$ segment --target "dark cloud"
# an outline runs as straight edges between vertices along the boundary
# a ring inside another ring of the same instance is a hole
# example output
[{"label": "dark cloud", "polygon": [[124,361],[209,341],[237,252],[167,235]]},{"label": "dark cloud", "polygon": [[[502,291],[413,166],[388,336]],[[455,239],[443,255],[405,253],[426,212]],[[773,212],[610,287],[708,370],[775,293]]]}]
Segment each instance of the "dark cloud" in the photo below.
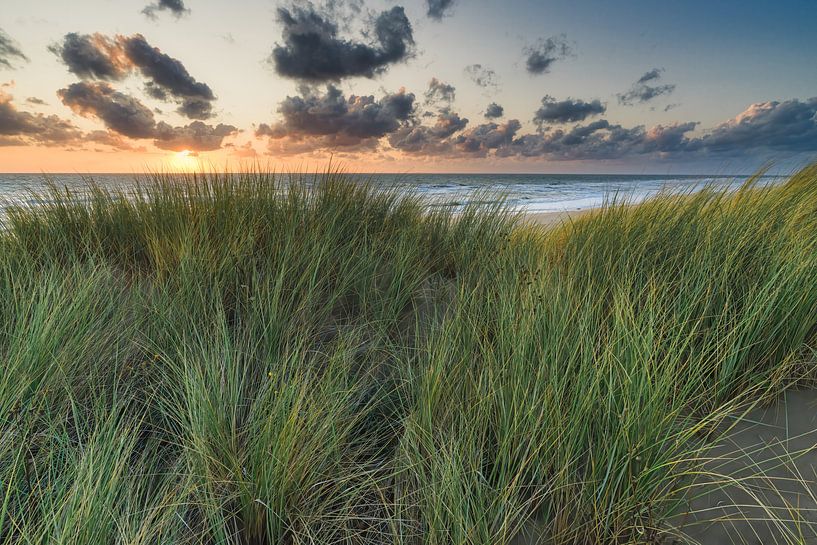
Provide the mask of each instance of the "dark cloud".
[{"label": "dark cloud", "polygon": [[440,21],[444,16],[449,15],[454,3],[454,0],[426,0],[427,6],[427,15],[431,18]]},{"label": "dark cloud", "polygon": [[490,119],[494,119],[501,118],[504,114],[504,108],[500,105],[494,102],[489,104],[484,114],[485,118]]},{"label": "dark cloud", "polygon": [[151,138],[154,134],[156,125],[153,112],[136,98],[117,91],[106,82],[78,82],[58,91],[58,95],[64,104],[80,115],[88,117],[96,117],[104,123],[106,127],[122,135],[132,138]]},{"label": "dark cloud", "polygon": [[653,68],[645,73],[636,83],[642,84],[647,83],[651,81],[655,81],[661,78],[661,75],[665,69],[661,68]]},{"label": "dark cloud", "polygon": [[443,102],[450,103],[454,101],[456,90],[454,86],[442,82],[435,77],[429,83],[428,89],[425,93],[425,100],[427,104],[434,104],[438,102]]},{"label": "dark cloud", "polygon": [[521,128],[520,121],[513,119],[503,124],[491,123],[487,123],[479,125],[473,128],[456,138],[453,143],[457,150],[463,153],[480,156],[485,156],[492,151],[501,154],[499,151],[512,145],[514,137]]},{"label": "dark cloud", "polygon": [[65,35],[62,43],[49,46],[49,50],[59,56],[70,71],[83,79],[96,79],[112,81],[122,80],[127,76],[132,67],[132,62],[126,58],[120,44],[99,33],[88,35],[81,35],[77,33],[70,33]]},{"label": "dark cloud", "polygon": [[650,155],[664,158],[687,159],[694,157],[734,156],[772,158],[781,153],[817,153],[817,97],[802,101],[796,100],[755,103],[737,116],[699,137],[692,137],[688,134],[696,129],[697,122],[686,122],[657,126],[647,129],[641,126],[627,128],[601,120],[567,130],[557,130],[519,136],[510,143],[497,149],[498,156],[540,157],[552,160],[589,160],[620,159],[638,155]]},{"label": "dark cloud", "polygon": [[613,160],[639,155],[651,154],[661,157],[679,155],[688,151],[690,141],[685,135],[696,127],[696,123],[685,123],[666,126],[657,126],[647,130],[642,126],[627,128],[603,119],[566,130],[561,129],[518,136],[510,143],[497,149],[496,155],[503,157],[542,158],[555,161],[568,160]]},{"label": "dark cloud", "polygon": [[546,39],[541,39],[538,43],[523,50],[526,60],[526,69],[531,74],[538,75],[548,73],[555,62],[566,58],[572,54],[572,48],[568,42],[566,37],[563,33],[562,35],[550,37]]},{"label": "dark cloud", "polygon": [[81,140],[82,133],[74,124],[55,115],[32,114],[32,113],[18,110],[13,103],[10,95],[0,91],[0,135],[3,141],[3,145],[44,145],[49,146],[74,144]]},{"label": "dark cloud", "polygon": [[370,44],[343,39],[338,36],[338,26],[327,14],[318,12],[311,4],[290,9],[278,8],[278,18],[283,26],[283,45],[276,45],[268,59],[279,75],[311,82],[338,81],[347,77],[361,76],[370,78],[385,71],[389,65],[406,59],[411,55],[414,42],[412,28],[402,6],[396,6],[379,14],[375,19],[372,35],[374,42]]},{"label": "dark cloud", "polygon": [[[470,126],[469,121],[447,106],[434,113],[416,111],[415,95],[402,91],[376,99],[372,96],[345,96],[331,84],[322,95],[307,87],[301,88],[301,96],[289,97],[278,108],[282,118],[276,124],[259,126],[255,136],[269,138],[269,150],[284,154],[315,153],[331,150],[352,153],[391,150],[415,156],[456,157],[536,158],[555,161],[619,160],[642,156],[659,159],[686,160],[693,158],[734,156],[772,158],[780,153],[817,153],[817,98],[756,103],[734,118],[701,135],[694,135],[698,122],[679,122],[647,128],[643,126],[626,127],[601,118],[587,123],[588,118],[605,113],[605,106],[598,100],[588,101],[569,99],[558,101],[547,95],[533,118],[541,124],[536,132],[523,133],[521,121],[513,119]],[[496,118],[504,113],[498,104],[492,103],[485,112]],[[567,128],[552,128],[549,123],[584,123]],[[438,80],[432,89],[441,87]]]},{"label": "dark cloud", "polygon": [[553,160],[570,160],[594,158],[600,159],[618,156],[635,142],[640,140],[643,129],[639,127],[628,130],[616,125],[611,125],[607,120],[600,120],[586,125],[574,127],[568,131],[560,129],[543,133],[521,135],[501,151],[501,156],[541,157]]},{"label": "dark cloud", "polygon": [[184,127],[173,127],[164,122],[159,122],[156,127],[154,145],[161,149],[173,151],[209,151],[219,149],[225,137],[237,134],[237,128],[231,125],[221,124],[212,126],[199,121],[195,121]]},{"label": "dark cloud", "polygon": [[57,92],[65,105],[70,107],[76,114],[100,119],[108,129],[120,135],[135,139],[152,138],[156,146],[162,149],[178,151],[184,150],[199,151],[207,151],[219,148],[224,138],[235,133],[238,129],[230,125],[221,124],[213,126],[197,121],[182,127],[174,127],[164,122],[156,123],[153,112],[136,98],[117,91],[106,82],[79,82]]},{"label": "dark cloud", "polygon": [[83,79],[96,79],[108,81],[121,81],[136,69],[147,79],[146,91],[149,96],[164,101],[172,100],[180,104],[178,112],[192,119],[206,119],[212,116],[212,103],[216,98],[210,87],[192,77],[181,62],[149,44],[141,33],[128,37],[119,35],[112,39],[100,34],[86,35],[71,33],[65,36],[61,44],[52,45],[49,49],[60,57],[71,72]]},{"label": "dark cloud", "polygon": [[817,96],[803,101],[795,99],[781,102],[775,101],[752,104],[743,112],[734,118],[719,125],[696,141],[691,142],[692,147],[710,152],[735,154],[755,149],[763,149],[781,152],[817,152]]},{"label": "dark cloud", "polygon": [[686,133],[693,131],[697,126],[698,122],[686,122],[684,123],[676,123],[665,126],[660,124],[655,126],[644,132],[644,146],[640,153],[649,153],[656,152],[661,154],[676,153],[694,150],[695,144],[690,145],[691,140],[687,138]]},{"label": "dark cloud", "polygon": [[546,95],[542,100],[542,106],[534,113],[534,122],[540,125],[547,124],[554,124],[583,121],[587,118],[605,113],[606,108],[598,99],[588,102],[568,98],[562,101],[558,101],[552,96]]},{"label": "dark cloud", "polygon": [[648,102],[657,97],[671,94],[677,87],[673,84],[657,84],[658,80],[661,79],[664,69],[654,68],[647,72],[640,78],[633,85],[627,92],[618,94],[619,103],[625,105],[631,105]]},{"label": "dark cloud", "polygon": [[709,157],[730,156],[772,158],[781,153],[817,153],[817,97],[802,101],[796,100],[755,103],[733,119],[721,124],[699,137],[692,137],[688,134],[697,128],[697,122],[687,122],[656,126],[649,129],[640,126],[627,128],[601,120],[566,131],[559,130],[521,136],[505,147],[497,150],[499,156],[541,157],[553,160],[584,160],[617,159],[646,154],[664,158],[687,159],[691,157]]},{"label": "dark cloud", "polygon": [[343,146],[356,146],[367,140],[378,139],[395,131],[413,116],[415,95],[404,91],[386,95],[378,100],[371,96],[361,96],[351,95],[346,99],[338,88],[329,84],[325,94],[319,95],[308,89],[302,89],[302,96],[289,96],[280,104],[278,111],[284,120],[273,125],[261,124],[256,132],[256,136],[267,136],[273,139],[305,140],[304,138],[333,136],[336,143]]},{"label": "dark cloud", "polygon": [[0,28],[0,67],[4,67],[9,69],[13,68],[12,60],[15,59],[27,62],[29,59],[19,48],[11,38]]},{"label": "dark cloud", "polygon": [[199,120],[208,119],[212,117],[212,105],[210,101],[199,98],[185,98],[176,111],[187,118]]},{"label": "dark cloud", "polygon": [[183,0],[158,0],[157,2],[147,5],[141,12],[151,19],[156,19],[156,12],[161,11],[168,11],[177,18],[189,12],[190,10],[186,8]]},{"label": "dark cloud", "polygon": [[154,84],[153,82],[147,82],[144,89],[147,95],[158,100],[167,101],[170,99],[168,92],[163,88]]},{"label": "dark cloud", "polygon": [[34,105],[46,105],[47,103],[41,99],[40,99],[36,97],[28,97],[26,100],[27,103]]},{"label": "dark cloud", "polygon": [[402,126],[389,136],[389,144],[394,148],[412,154],[439,155],[450,151],[452,144],[448,139],[454,134],[465,129],[468,123],[468,119],[460,117],[458,113],[445,109],[439,112],[435,124],[431,126],[423,125],[416,123]]},{"label": "dark cloud", "polygon": [[194,79],[180,61],[162,52],[157,48],[150,45],[140,33],[133,36],[121,39],[124,53],[143,76],[150,79],[154,89],[159,89],[184,102],[178,111],[193,119],[206,119],[210,117],[212,108],[211,102],[215,100],[215,95],[209,86]]},{"label": "dark cloud", "polygon": [[497,89],[499,85],[499,79],[495,71],[480,64],[473,64],[466,67],[464,70],[467,76],[479,87]]}]

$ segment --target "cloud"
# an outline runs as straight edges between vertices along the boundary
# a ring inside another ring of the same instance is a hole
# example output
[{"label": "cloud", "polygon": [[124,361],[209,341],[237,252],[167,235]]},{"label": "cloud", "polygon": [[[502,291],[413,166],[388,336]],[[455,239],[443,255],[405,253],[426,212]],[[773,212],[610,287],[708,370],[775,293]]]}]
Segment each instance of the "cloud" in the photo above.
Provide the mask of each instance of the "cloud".
[{"label": "cloud", "polygon": [[216,98],[210,87],[192,77],[181,62],[149,44],[141,34],[126,36],[118,35],[112,39],[101,34],[83,35],[69,32],[60,44],[53,45],[48,48],[60,57],[70,71],[85,80],[122,81],[135,70],[148,80],[145,92],[154,98],[166,101],[172,100],[180,104],[178,112],[192,119],[206,119],[212,116],[212,103]]},{"label": "cloud", "polygon": [[180,18],[184,14],[189,13],[190,10],[186,8],[183,0],[158,0],[157,2],[147,5],[142,11],[143,14],[152,19],[157,19],[156,11],[168,11],[173,14],[176,18]]},{"label": "cloud", "polygon": [[454,4],[454,0],[426,0],[427,6],[427,16],[438,21],[442,20],[443,17],[450,14],[450,11]]},{"label": "cloud", "polygon": [[686,122],[682,123],[676,123],[665,126],[660,124],[653,127],[644,132],[644,146],[641,152],[646,153],[658,152],[662,154],[677,153],[681,153],[694,150],[695,145],[690,143],[694,141],[687,138],[686,133],[693,131],[699,123],[696,122]]},{"label": "cloud", "polygon": [[103,82],[78,82],[58,91],[58,95],[63,103],[79,115],[98,118],[110,129],[122,135],[132,138],[149,138],[154,135],[155,127],[155,121],[153,112],[136,98],[117,91],[110,84]]},{"label": "cloud", "polygon": [[412,154],[435,155],[440,155],[450,151],[452,144],[448,139],[456,133],[465,129],[468,123],[468,119],[460,117],[458,113],[445,109],[439,112],[435,124],[431,126],[422,125],[414,121],[412,125],[406,124],[402,126],[389,136],[388,141],[393,148]]},{"label": "cloud", "polygon": [[212,107],[211,102],[215,100],[215,95],[209,86],[194,79],[180,61],[161,52],[158,48],[151,46],[141,34],[137,34],[130,37],[120,39],[125,55],[142,74],[146,78],[150,79],[153,86],[183,101],[182,105],[178,111],[184,115],[193,119],[206,119],[212,116]]},{"label": "cloud", "polygon": [[225,137],[237,134],[237,128],[231,125],[221,124],[212,126],[199,121],[194,121],[188,125],[181,127],[173,127],[164,122],[159,122],[156,127],[154,145],[161,149],[173,151],[209,151],[219,149]]},{"label": "cloud", "polygon": [[464,70],[467,76],[478,86],[484,88],[491,88],[495,90],[499,87],[499,78],[495,71],[480,64],[473,64],[466,67]]},{"label": "cloud", "polygon": [[256,136],[266,136],[276,140],[285,138],[295,142],[311,138],[316,146],[327,144],[327,139],[314,137],[330,137],[334,144],[345,147],[361,145],[365,141],[375,140],[395,131],[412,117],[414,110],[415,95],[401,90],[396,93],[384,95],[379,101],[372,96],[361,96],[351,95],[346,99],[340,90],[332,85],[328,85],[325,94],[319,95],[309,89],[302,89],[302,96],[289,96],[280,104],[278,111],[284,119],[272,125],[261,124],[256,132]]},{"label": "cloud", "polygon": [[570,160],[611,159],[639,152],[638,148],[644,141],[644,127],[636,127],[629,129],[610,123],[606,120],[599,120],[585,125],[580,125],[567,130],[560,129],[543,133],[522,135],[499,151],[501,156],[538,157],[553,160]]},{"label": "cloud", "polygon": [[435,77],[431,79],[427,90],[425,93],[425,100],[427,104],[434,104],[438,102],[445,102],[450,104],[455,98],[455,92],[456,90],[454,86],[442,82]]},{"label": "cloud", "polygon": [[494,119],[501,118],[504,114],[504,108],[500,105],[494,102],[489,104],[484,114],[485,118],[490,119]]},{"label": "cloud", "polygon": [[752,104],[740,114],[698,137],[688,136],[697,126],[697,122],[681,122],[668,125],[658,125],[648,129],[641,126],[627,128],[601,120],[567,130],[559,130],[520,136],[508,145],[497,150],[497,154],[503,156],[540,157],[552,160],[585,160],[618,159],[641,155],[650,155],[663,158],[688,160],[689,158],[734,156],[757,158],[772,158],[782,153],[817,153],[817,97],[801,101],[796,99],[779,102],[775,101]]},{"label": "cloud", "polygon": [[[640,125],[628,127],[602,119],[587,122],[588,118],[605,113],[605,106],[598,100],[588,101],[569,99],[558,101],[547,95],[533,118],[540,123],[538,131],[525,133],[519,120],[511,119],[501,123],[492,121],[473,126],[447,105],[436,112],[418,112],[414,95],[403,90],[376,99],[372,96],[346,96],[337,88],[330,84],[322,94],[309,87],[303,87],[299,96],[289,97],[279,106],[280,122],[258,126],[256,137],[267,137],[269,152],[292,155],[330,151],[355,153],[395,151],[413,156],[475,158],[486,157],[570,161],[622,160],[637,157],[670,160],[735,156],[750,158],[771,158],[782,153],[817,153],[817,98],[756,103],[734,118],[696,136],[697,122],[684,121],[647,127]],[[497,117],[505,113],[493,102],[485,112]],[[552,128],[549,123],[580,123],[568,128]]]},{"label": "cloud", "polygon": [[530,74],[537,75],[549,73],[552,65],[557,61],[565,59],[572,54],[572,48],[568,42],[566,37],[563,33],[563,35],[553,36],[546,39],[540,39],[535,45],[527,47],[523,50],[526,60],[526,69]]},{"label": "cloud", "polygon": [[36,97],[28,97],[26,100],[27,103],[34,105],[46,105],[47,103],[41,99],[40,99]]},{"label": "cloud", "polygon": [[512,145],[515,136],[521,128],[520,121],[515,120],[510,120],[503,124],[491,123],[480,124],[454,139],[453,144],[459,152],[483,157],[492,151],[497,153],[502,149]]},{"label": "cloud", "polygon": [[120,44],[99,33],[88,35],[81,35],[77,33],[67,33],[63,39],[62,43],[49,46],[49,50],[60,57],[69,70],[82,79],[97,79],[111,81],[116,81],[124,79],[132,68],[132,63],[125,55]]},{"label": "cloud", "polygon": [[185,149],[193,151],[206,151],[218,149],[226,136],[234,134],[238,129],[230,125],[220,124],[214,126],[208,125],[200,121],[195,121],[186,126],[174,127],[164,122],[156,123],[153,112],[136,98],[117,91],[107,82],[77,82],[57,92],[64,104],[80,115],[100,119],[108,129],[120,135],[133,139],[153,138],[155,145],[161,149],[180,151]]},{"label": "cloud", "polygon": [[739,115],[717,126],[692,144],[693,148],[707,151],[733,154],[756,149],[764,149],[779,152],[817,152],[817,96],[803,101],[795,99],[783,101],[760,102],[751,105]]},{"label": "cloud", "polygon": [[198,120],[208,119],[212,117],[212,105],[210,101],[200,98],[185,98],[182,103],[177,109],[177,112],[186,117]]},{"label": "cloud", "polygon": [[253,158],[258,156],[258,153],[254,147],[252,142],[246,142],[242,145],[238,146],[231,143],[225,144],[225,148],[229,148],[232,150],[232,154],[240,158]]},{"label": "cloud", "polygon": [[11,95],[0,91],[0,137],[2,137],[3,145],[39,145],[52,146],[73,144],[81,140],[82,133],[74,124],[55,115],[32,114],[32,113],[18,110],[13,103]]},{"label": "cloud", "polygon": [[9,69],[13,68],[12,60],[15,59],[28,62],[28,57],[24,54],[10,37],[0,28],[0,66]]},{"label": "cloud", "polygon": [[674,92],[676,85],[672,84],[653,84],[653,82],[658,82],[664,72],[664,68],[653,68],[645,73],[642,77],[634,83],[628,91],[617,95],[620,104],[631,106],[635,104],[645,103],[650,101],[657,97],[664,95],[668,95]]},{"label": "cloud", "polygon": [[552,96],[546,95],[542,100],[542,106],[534,113],[534,122],[540,125],[547,124],[554,124],[583,121],[589,117],[604,114],[607,108],[597,99],[590,102],[568,98],[562,101],[558,101]]},{"label": "cloud", "polygon": [[283,45],[276,45],[268,59],[280,76],[311,82],[323,82],[338,81],[344,78],[360,76],[371,78],[387,70],[390,64],[405,60],[411,55],[414,43],[412,28],[402,6],[396,6],[379,14],[374,21],[373,35],[374,41],[370,44],[348,40],[338,37],[338,27],[327,14],[318,12],[310,3],[306,7],[278,8],[278,20],[283,26]]},{"label": "cloud", "polygon": [[[143,152],[148,150],[143,146],[139,146],[135,145],[127,139],[109,130],[96,130],[88,133],[83,136],[83,140],[97,144],[107,146],[114,150],[123,151],[138,151]],[[96,151],[104,151],[99,149]]]},{"label": "cloud", "polygon": [[697,126],[697,122],[681,122],[668,125],[658,125],[648,129],[641,126],[627,128],[601,120],[566,131],[560,130],[520,136],[506,147],[497,150],[499,156],[541,157],[553,160],[582,160],[621,159],[642,154],[671,159],[735,156],[750,158],[772,158],[782,153],[817,153],[817,97],[802,101],[795,99],[780,102],[776,101],[752,104],[740,114],[697,137],[688,136]]}]

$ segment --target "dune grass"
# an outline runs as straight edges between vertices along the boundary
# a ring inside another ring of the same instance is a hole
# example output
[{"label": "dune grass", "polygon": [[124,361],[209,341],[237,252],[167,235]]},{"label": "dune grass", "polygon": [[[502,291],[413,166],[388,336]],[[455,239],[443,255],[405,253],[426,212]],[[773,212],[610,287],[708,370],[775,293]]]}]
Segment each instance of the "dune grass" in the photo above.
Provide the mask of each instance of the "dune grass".
[{"label": "dune grass", "polygon": [[666,522],[684,506],[689,477],[700,471],[708,439],[726,414],[813,379],[817,315],[817,167],[810,167],[775,187],[758,187],[753,178],[734,194],[711,188],[689,195],[663,195],[637,206],[617,201],[556,229],[529,227],[502,206],[470,206],[460,215],[337,173],[288,180],[264,172],[152,176],[127,196],[91,186],[86,196],[55,188],[34,208],[12,208],[5,219],[0,246],[0,543],[31,544],[350,544],[653,543],[684,531]]}]

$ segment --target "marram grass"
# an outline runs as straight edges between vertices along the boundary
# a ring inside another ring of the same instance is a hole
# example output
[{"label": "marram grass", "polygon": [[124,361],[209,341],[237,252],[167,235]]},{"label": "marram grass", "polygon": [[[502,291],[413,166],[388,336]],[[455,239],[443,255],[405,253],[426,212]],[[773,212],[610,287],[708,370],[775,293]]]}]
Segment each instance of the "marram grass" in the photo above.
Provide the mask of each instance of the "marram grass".
[{"label": "marram grass", "polygon": [[707,441],[727,413],[813,380],[817,315],[817,168],[811,166],[775,187],[758,187],[752,178],[735,194],[711,188],[691,195],[665,194],[637,206],[615,202],[555,229],[531,228],[501,206],[470,207],[459,215],[334,172],[304,180],[259,173],[155,176],[125,195],[89,186],[90,197],[55,188],[34,209],[14,208],[5,216],[0,248],[0,542],[11,544],[523,544],[655,543],[684,533],[668,521],[684,507],[690,475],[700,471]]}]

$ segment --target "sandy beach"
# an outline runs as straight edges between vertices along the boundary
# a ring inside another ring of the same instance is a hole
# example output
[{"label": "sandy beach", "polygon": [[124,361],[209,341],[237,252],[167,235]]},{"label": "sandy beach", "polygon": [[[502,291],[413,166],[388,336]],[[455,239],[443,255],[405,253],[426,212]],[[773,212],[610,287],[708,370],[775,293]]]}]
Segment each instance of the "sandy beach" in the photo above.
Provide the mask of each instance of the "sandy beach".
[{"label": "sandy beach", "polygon": [[594,208],[585,208],[587,209],[544,212],[529,212],[524,215],[524,221],[545,226],[556,226],[560,224],[580,217],[591,212]]},{"label": "sandy beach", "polygon": [[817,389],[784,392],[775,402],[726,419],[719,434],[714,435],[711,448],[704,454],[707,461],[697,479],[691,482],[686,509],[671,523],[682,528],[687,538],[696,540],[705,545],[736,544],[817,543],[817,404]]}]

